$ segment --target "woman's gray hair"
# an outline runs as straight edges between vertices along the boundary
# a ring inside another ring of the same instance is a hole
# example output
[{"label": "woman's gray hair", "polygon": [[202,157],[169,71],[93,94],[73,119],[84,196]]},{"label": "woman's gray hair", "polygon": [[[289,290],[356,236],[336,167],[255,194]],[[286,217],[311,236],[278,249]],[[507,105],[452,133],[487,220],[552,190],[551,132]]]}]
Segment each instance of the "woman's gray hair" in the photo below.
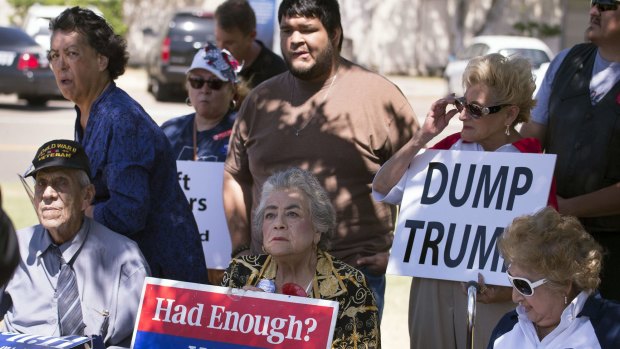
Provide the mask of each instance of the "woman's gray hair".
[{"label": "woman's gray hair", "polygon": [[312,223],[316,231],[321,232],[321,237],[317,247],[325,251],[329,247],[329,243],[334,233],[336,225],[336,214],[329,197],[324,189],[314,175],[307,171],[297,168],[291,168],[284,171],[278,172],[270,176],[263,185],[260,201],[256,208],[254,213],[253,226],[254,233],[262,237],[262,229],[267,199],[274,192],[288,190],[297,190],[303,193],[307,199]]}]

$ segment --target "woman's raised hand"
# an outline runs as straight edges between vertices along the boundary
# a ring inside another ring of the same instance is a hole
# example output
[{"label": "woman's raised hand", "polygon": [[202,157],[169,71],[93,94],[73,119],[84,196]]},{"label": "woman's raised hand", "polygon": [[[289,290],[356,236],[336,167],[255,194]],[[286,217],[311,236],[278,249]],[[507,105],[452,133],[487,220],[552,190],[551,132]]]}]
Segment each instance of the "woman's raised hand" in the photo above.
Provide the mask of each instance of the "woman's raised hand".
[{"label": "woman's raised hand", "polygon": [[447,126],[451,118],[459,112],[456,108],[448,109],[448,105],[454,105],[456,99],[453,95],[449,95],[434,102],[428,112],[421,129],[422,133],[426,135],[429,140],[431,139],[443,131]]}]

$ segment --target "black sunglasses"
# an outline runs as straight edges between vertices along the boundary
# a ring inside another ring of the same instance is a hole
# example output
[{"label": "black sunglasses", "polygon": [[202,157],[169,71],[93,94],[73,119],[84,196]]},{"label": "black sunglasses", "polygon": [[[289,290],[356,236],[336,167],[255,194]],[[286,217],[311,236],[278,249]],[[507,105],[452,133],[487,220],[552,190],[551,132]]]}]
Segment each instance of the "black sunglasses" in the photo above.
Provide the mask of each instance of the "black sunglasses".
[{"label": "black sunglasses", "polygon": [[615,1],[612,3],[602,3],[598,1],[594,0],[592,0],[591,3],[591,7],[592,7],[596,6],[599,12],[614,11],[618,9],[618,3],[619,2]]},{"label": "black sunglasses", "polygon": [[486,115],[493,114],[499,112],[503,107],[511,105],[509,104],[503,104],[494,106],[486,107],[481,106],[477,104],[472,103],[468,104],[466,101],[465,97],[455,98],[455,105],[458,111],[461,112],[465,109],[471,114],[474,119],[480,118]]},{"label": "black sunglasses", "polygon": [[189,77],[188,80],[191,87],[195,89],[201,89],[205,84],[206,83],[210,90],[220,90],[224,85],[225,83],[226,82],[218,79],[208,79],[206,80],[202,78]]},{"label": "black sunglasses", "polygon": [[546,278],[541,279],[537,281],[533,282],[525,278],[519,277],[513,277],[507,270],[507,275],[510,282],[517,291],[524,296],[529,297],[533,296],[534,292],[534,289],[544,284],[548,281]]}]

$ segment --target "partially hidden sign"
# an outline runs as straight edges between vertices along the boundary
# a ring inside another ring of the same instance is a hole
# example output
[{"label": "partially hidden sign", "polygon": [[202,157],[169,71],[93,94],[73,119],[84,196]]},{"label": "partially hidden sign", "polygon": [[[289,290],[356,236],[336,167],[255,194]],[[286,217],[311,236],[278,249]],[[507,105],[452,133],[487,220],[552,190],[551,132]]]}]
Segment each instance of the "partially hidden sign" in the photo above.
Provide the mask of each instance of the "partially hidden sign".
[{"label": "partially hidden sign", "polygon": [[37,349],[52,348],[75,349],[104,349],[103,343],[95,345],[94,344],[92,339],[88,337],[78,336],[55,337],[38,335],[14,333],[10,332],[0,332],[0,349]]},{"label": "partially hidden sign", "polygon": [[177,161],[178,180],[192,209],[199,231],[207,267],[213,269],[226,269],[229,265],[232,248],[224,211],[222,191],[224,170],[224,163],[220,162],[192,161]]},{"label": "partially hidden sign", "polygon": [[266,348],[299,349],[331,348],[333,334],[338,308],[338,302],[317,299],[235,289],[151,278],[146,279],[132,345],[132,349],[211,349]]},{"label": "partially hidden sign", "polygon": [[476,281],[479,271],[484,277],[487,284],[508,286],[504,263],[496,246],[497,238],[515,217],[536,212],[547,205],[555,162],[555,155],[522,153],[432,150],[425,150],[415,157],[406,175],[407,181],[395,232],[395,236],[387,271],[391,274],[457,281]]}]

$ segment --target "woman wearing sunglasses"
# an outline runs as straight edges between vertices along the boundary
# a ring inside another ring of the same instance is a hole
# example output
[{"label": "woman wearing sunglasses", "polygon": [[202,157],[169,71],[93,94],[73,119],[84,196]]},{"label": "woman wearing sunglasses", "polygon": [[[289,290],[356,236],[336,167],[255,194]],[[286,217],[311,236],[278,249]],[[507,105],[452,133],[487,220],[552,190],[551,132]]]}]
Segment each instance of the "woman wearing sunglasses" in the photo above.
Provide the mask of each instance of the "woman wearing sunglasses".
[{"label": "woman wearing sunglasses", "polygon": [[240,68],[236,60],[228,51],[218,49],[213,43],[209,43],[195,54],[192,64],[187,72],[186,85],[188,92],[187,104],[193,107],[195,112],[169,120],[163,124],[162,128],[172,144],[174,153],[178,160],[208,161],[223,162],[226,157],[229,138],[236,114],[237,97],[246,89],[240,86],[237,74]]},{"label": "woman wearing sunglasses", "polygon": [[561,215],[552,208],[548,207],[535,214],[516,218],[498,240],[498,247],[508,267],[508,278],[513,286],[512,299],[518,306],[502,318],[493,332],[488,348],[518,348],[522,349],[537,348],[620,348],[620,304],[602,299],[596,290],[600,282],[599,274],[602,266],[602,248],[583,227],[575,217]]},{"label": "woman wearing sunglasses", "polygon": [[[463,77],[465,96],[461,98],[450,96],[440,99],[433,103],[420,130],[379,170],[373,182],[373,195],[376,200],[399,205],[403,196],[406,180],[405,173],[415,155],[445,129],[451,118],[457,115],[463,124],[462,131],[447,137],[436,144],[432,149],[507,152],[519,152],[536,153],[541,151],[541,144],[534,138],[524,139],[515,128],[518,124],[529,121],[530,110],[535,103],[532,97],[535,86],[529,62],[521,57],[504,57],[498,53],[472,59],[466,68]],[[410,296],[409,325],[412,348],[466,348],[466,320],[467,298],[460,282],[413,278]],[[481,348],[486,346],[493,327],[503,314],[513,306],[510,300],[510,287],[482,286],[477,299],[481,303],[477,309],[477,318],[474,337],[476,347]],[[550,195],[551,204],[555,205],[555,195]]]}]

